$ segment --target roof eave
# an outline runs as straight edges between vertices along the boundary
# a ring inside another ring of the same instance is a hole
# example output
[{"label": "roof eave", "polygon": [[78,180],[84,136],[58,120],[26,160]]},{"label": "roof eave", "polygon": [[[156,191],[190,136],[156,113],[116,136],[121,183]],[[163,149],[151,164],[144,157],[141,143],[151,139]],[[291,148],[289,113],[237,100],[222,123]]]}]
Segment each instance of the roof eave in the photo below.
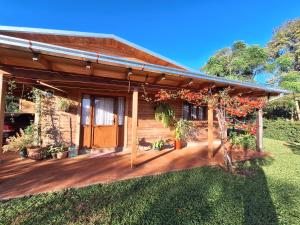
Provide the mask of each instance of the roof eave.
[{"label": "roof eave", "polygon": [[49,55],[74,59],[85,61],[95,62],[95,63],[99,62],[111,64],[114,64],[128,68],[132,68],[162,73],[166,73],[172,75],[178,75],[187,77],[192,78],[204,80],[210,82],[215,82],[224,84],[230,86],[238,86],[255,90],[264,91],[269,93],[284,94],[290,94],[293,92],[289,91],[271,87],[267,87],[249,82],[245,82],[207,75],[205,74],[187,71],[168,67],[151,64],[147,63],[143,63],[125,59],[118,57],[113,56],[109,56],[102,54],[63,47],[40,42],[30,41],[29,40],[11,37],[10,36],[0,35],[0,46],[10,48],[26,51],[35,51],[33,52]]}]

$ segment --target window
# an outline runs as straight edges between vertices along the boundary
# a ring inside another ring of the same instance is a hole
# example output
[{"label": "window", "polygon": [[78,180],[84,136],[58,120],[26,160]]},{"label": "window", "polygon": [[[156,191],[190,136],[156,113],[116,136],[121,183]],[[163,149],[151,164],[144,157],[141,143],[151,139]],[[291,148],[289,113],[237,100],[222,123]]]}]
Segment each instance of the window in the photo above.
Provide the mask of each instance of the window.
[{"label": "window", "polygon": [[207,118],[207,107],[205,106],[195,106],[186,102],[183,105],[183,118],[187,120],[206,120]]},{"label": "window", "polygon": [[124,114],[125,102],[125,98],[123,97],[118,97],[118,125],[124,125]]},{"label": "window", "polygon": [[94,124],[97,125],[113,125],[114,123],[114,98],[102,97],[97,97],[96,99],[95,97],[94,116]]},{"label": "window", "polygon": [[90,125],[90,118],[91,120],[90,116],[91,112],[90,113],[91,107],[91,99],[89,95],[84,95],[82,99],[82,109],[81,124],[84,125]]}]

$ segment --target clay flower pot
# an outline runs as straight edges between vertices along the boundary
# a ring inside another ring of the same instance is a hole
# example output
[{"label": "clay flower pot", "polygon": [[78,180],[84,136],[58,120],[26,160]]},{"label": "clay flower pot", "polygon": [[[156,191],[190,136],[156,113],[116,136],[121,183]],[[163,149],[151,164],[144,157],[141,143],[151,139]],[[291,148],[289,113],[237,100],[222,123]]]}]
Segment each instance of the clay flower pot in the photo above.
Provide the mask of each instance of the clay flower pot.
[{"label": "clay flower pot", "polygon": [[63,151],[65,152],[58,152],[56,155],[58,160],[59,159],[67,158],[68,154],[68,151]]},{"label": "clay flower pot", "polygon": [[42,148],[38,146],[33,146],[35,147],[27,147],[27,150],[28,158],[35,160],[39,160],[43,159],[43,155]]},{"label": "clay flower pot", "polygon": [[175,148],[176,150],[180,150],[182,147],[181,140],[175,140]]}]

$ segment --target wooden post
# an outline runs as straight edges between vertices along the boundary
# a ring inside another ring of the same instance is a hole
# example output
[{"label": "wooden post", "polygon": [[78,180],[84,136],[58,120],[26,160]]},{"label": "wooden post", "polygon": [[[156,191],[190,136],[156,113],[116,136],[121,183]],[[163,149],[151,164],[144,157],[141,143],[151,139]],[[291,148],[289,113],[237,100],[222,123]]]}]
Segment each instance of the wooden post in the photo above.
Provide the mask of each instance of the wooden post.
[{"label": "wooden post", "polygon": [[0,71],[0,139],[1,137],[0,144],[0,154],[4,153],[3,152],[2,145],[3,147],[3,130],[4,126],[5,108],[5,104],[6,86],[7,86],[5,81],[4,74],[4,73]]},{"label": "wooden post", "polygon": [[123,146],[125,150],[127,150],[128,144],[128,119],[129,103],[129,98],[130,97],[126,96],[125,103],[125,111],[124,126],[124,146]]},{"label": "wooden post", "polygon": [[132,145],[131,154],[131,167],[132,169],[135,165],[137,156],[137,131],[138,113],[138,88],[134,88],[132,98],[132,142],[131,147]]},{"label": "wooden post", "polygon": [[208,106],[208,156],[210,159],[213,155],[213,140],[214,142],[213,137],[213,108],[210,106]]},{"label": "wooden post", "polygon": [[257,127],[256,138],[256,150],[260,152],[264,151],[263,150],[263,113],[262,109],[259,109],[258,112],[256,122]]}]

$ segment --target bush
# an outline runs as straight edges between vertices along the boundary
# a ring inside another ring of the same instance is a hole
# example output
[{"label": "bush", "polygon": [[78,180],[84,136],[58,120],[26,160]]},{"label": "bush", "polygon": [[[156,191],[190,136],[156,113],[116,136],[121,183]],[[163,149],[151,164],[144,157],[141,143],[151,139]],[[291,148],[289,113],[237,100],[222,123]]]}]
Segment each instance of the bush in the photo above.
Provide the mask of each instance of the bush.
[{"label": "bush", "polygon": [[300,142],[300,122],[298,121],[293,122],[291,121],[286,121],[281,119],[275,120],[269,120],[265,119],[264,122],[264,137],[283,141],[296,142]]},{"label": "bush", "polygon": [[279,99],[274,100],[269,102],[264,110],[264,117],[268,119],[292,119],[296,110],[295,100],[292,97],[288,96],[287,97],[283,97]]},{"label": "bush", "polygon": [[235,147],[240,147],[246,150],[250,149],[252,150],[256,149],[256,140],[255,136],[248,133],[242,133],[234,132],[230,132],[229,139],[230,143]]}]

